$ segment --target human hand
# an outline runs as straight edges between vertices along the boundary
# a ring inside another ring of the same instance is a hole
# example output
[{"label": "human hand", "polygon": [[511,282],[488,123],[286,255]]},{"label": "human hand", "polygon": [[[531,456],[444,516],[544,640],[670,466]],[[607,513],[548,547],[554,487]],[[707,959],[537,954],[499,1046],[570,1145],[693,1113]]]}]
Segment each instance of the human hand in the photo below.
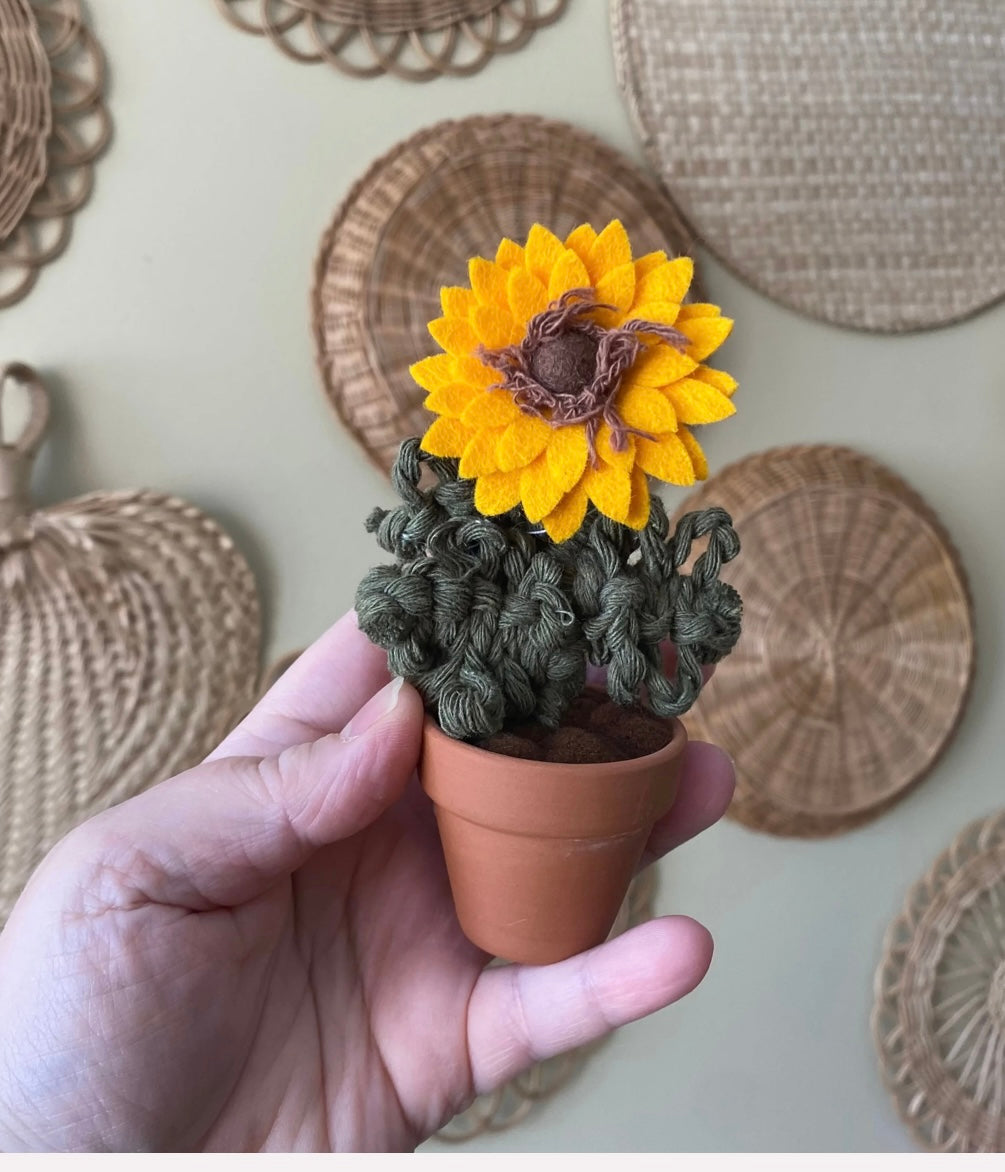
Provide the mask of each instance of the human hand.
[{"label": "human hand", "polygon": [[[80,825],[56,846],[31,879],[0,937],[0,1150],[376,1150],[413,1148],[467,1104],[537,1061],[588,1042],[677,1000],[699,984],[711,960],[712,940],[704,927],[681,915],[656,919],[580,956],[546,967],[486,967],[488,957],[464,938],[456,921],[431,806],[414,777],[424,711],[413,688],[388,679],[383,653],[368,643],[350,613],[307,650],[206,762]],[[733,770],[725,753],[693,742],[685,750],[678,801],[653,832],[644,861],[650,862],[719,819],[733,792]]]}]

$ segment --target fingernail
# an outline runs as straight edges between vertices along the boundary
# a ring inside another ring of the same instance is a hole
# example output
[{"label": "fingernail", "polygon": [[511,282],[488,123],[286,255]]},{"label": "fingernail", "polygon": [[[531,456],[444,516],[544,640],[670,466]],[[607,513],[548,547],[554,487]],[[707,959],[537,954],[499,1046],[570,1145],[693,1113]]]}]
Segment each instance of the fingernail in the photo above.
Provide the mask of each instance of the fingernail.
[{"label": "fingernail", "polygon": [[354,740],[361,736],[380,719],[392,712],[397,705],[404,679],[400,677],[395,677],[368,701],[363,707],[347,724],[340,735],[342,741]]}]

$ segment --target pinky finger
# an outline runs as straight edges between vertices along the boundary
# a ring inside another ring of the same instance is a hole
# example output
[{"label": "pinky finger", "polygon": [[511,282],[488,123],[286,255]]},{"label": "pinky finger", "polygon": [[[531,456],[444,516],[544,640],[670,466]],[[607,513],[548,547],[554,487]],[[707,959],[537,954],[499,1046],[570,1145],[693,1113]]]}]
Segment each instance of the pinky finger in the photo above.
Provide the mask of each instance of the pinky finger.
[{"label": "pinky finger", "polygon": [[512,966],[486,969],[478,980],[468,1006],[468,1044],[475,1094],[495,1089],[536,1062],[596,1040],[616,1028],[654,1012],[682,998],[699,984],[712,961],[712,937],[702,925],[682,915],[653,920],[588,952],[553,965],[541,967]]}]

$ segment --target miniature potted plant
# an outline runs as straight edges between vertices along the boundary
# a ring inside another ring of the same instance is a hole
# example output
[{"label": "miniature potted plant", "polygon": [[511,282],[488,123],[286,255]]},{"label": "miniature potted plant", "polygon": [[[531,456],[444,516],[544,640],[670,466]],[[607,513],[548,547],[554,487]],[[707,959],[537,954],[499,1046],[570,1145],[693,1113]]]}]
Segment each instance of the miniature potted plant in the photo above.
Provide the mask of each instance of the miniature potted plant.
[{"label": "miniature potted plant", "polygon": [[[624,227],[616,220],[599,232],[584,224],[563,240],[536,224],[523,245],[504,238],[493,261],[475,257],[469,264],[470,286],[442,289],[443,315],[428,327],[443,351],[411,367],[435,418],[424,437],[403,442],[391,478],[403,505],[373,512],[366,525],[396,562],[370,570],[359,586],[356,603],[360,628],[387,652],[390,669],[417,686],[428,707],[420,776],[434,804],[458,917],[467,936],[493,955],[527,963],[550,963],[603,941],[616,915],[653,825],[672,805],[686,733],[678,717],[696,701],[704,667],[730,652],[740,634],[740,598],[717,574],[740,548],[728,514],[715,508],[685,516],[670,536],[664,506],[650,491],[650,479],[686,486],[708,475],[705,458],[690,429],[732,415],[735,379],[703,364],[733,325],[713,305],[685,303],[693,262],[657,251],[634,260]],[[681,572],[699,538],[708,542],[689,574]],[[665,670],[666,644],[677,647],[674,667]]]}]

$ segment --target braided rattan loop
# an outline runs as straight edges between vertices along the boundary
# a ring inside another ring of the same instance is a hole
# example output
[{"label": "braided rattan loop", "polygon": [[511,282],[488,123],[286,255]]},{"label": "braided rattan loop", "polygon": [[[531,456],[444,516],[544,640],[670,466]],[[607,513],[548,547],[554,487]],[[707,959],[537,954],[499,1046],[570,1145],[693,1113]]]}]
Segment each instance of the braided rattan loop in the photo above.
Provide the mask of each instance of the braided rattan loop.
[{"label": "braided rattan loop", "polygon": [[928,772],[948,744],[963,713],[973,674],[975,647],[971,604],[964,570],[943,527],[926,503],[890,470],[849,449],[819,445],[771,450],[731,465],[683,503],[682,512],[715,502],[731,513],[745,552],[724,574],[744,598],[744,633],[733,653],[721,665],[689,717],[692,735],[722,745],[736,761],[738,781],[730,816],[759,830],[808,838],[848,830],[879,815]]},{"label": "braided rattan loop", "polygon": [[[623,222],[639,254],[662,248],[674,254],[689,254],[692,245],[679,217],[651,179],[621,154],[575,126],[532,116],[501,115],[444,122],[423,130],[375,162],[351,190],[323,238],[315,264],[312,314],[317,360],[327,395],[343,422],[382,471],[390,470],[402,439],[424,432],[430,420],[422,405],[424,394],[409,377],[408,366],[436,350],[426,324],[440,315],[439,287],[467,282],[467,258],[472,255],[493,256],[502,235],[523,241],[535,220],[563,235],[583,221],[601,225],[616,217]],[[700,281],[695,281],[694,296],[701,301]]]},{"label": "braided rattan loop", "polygon": [[902,910],[886,932],[882,958],[876,973],[872,1029],[884,1081],[905,1123],[924,1147],[949,1152],[1005,1152],[1005,829],[1005,811],[968,825],[909,892]]},{"label": "braided rattan loop", "polygon": [[[51,77],[44,100],[51,114],[43,139],[45,149],[44,166],[28,200],[5,201],[4,192],[13,173],[4,157],[4,107],[2,53],[0,48],[0,309],[13,304],[30,292],[41,268],[61,255],[69,243],[73,216],[90,197],[94,163],[109,141],[112,127],[104,103],[105,72],[102,51],[83,21],[80,0],[13,0],[17,7],[27,4],[46,58],[47,77]],[[12,0],[0,0],[0,46],[5,38],[1,12]],[[18,192],[27,190],[19,180]],[[34,107],[36,119],[42,112]]]},{"label": "braided rattan loop", "polygon": [[29,0],[0,0],[0,242],[12,231],[29,205],[38,187],[44,182],[47,164],[46,145],[52,126],[50,65]]},{"label": "braided rattan loop", "polygon": [[[11,541],[10,527],[29,510],[30,482],[34,456],[44,435],[49,416],[49,402],[47,392],[33,370],[23,363],[12,363],[0,367],[0,551]],[[4,404],[10,384],[19,384],[29,398],[29,416],[17,438],[12,441],[7,440],[4,423]]]},{"label": "braided rattan loop", "polygon": [[266,36],[290,59],[307,64],[325,63],[349,76],[369,79],[389,72],[405,80],[423,82],[442,76],[467,77],[479,71],[496,54],[513,52],[523,47],[536,31],[559,20],[569,0],[303,0],[216,0],[218,9],[233,26],[247,33]]}]

